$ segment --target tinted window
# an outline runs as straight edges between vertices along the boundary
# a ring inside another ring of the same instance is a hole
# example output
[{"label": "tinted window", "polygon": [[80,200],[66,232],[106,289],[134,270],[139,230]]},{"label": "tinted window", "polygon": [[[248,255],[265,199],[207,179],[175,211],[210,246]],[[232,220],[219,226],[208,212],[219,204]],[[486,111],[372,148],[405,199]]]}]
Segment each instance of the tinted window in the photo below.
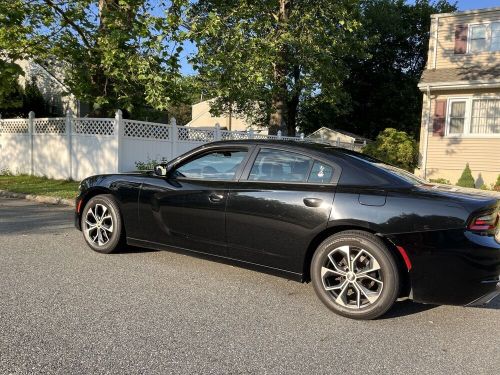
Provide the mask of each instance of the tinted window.
[{"label": "tinted window", "polygon": [[184,164],[175,170],[173,175],[176,177],[180,177],[215,180],[231,180],[235,178],[236,172],[244,159],[246,155],[246,151],[238,150],[234,150],[230,151],[215,151],[201,156]]},{"label": "tinted window", "polygon": [[302,182],[306,182],[313,160],[309,158],[296,153],[279,150],[267,149],[261,149],[255,161],[249,176],[249,180],[260,181],[267,181]]},{"label": "tinted window", "polygon": [[333,174],[333,168],[326,164],[319,161],[314,161],[313,167],[309,176],[308,182],[317,183],[327,183],[331,182]]}]

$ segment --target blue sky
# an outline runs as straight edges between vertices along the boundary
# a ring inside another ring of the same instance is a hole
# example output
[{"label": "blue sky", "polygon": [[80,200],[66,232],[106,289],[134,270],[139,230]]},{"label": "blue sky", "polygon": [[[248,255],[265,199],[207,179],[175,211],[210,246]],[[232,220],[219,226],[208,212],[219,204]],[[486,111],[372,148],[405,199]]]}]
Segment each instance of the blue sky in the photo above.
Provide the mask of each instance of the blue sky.
[{"label": "blue sky", "polygon": [[[500,0],[458,0],[457,3],[459,10],[463,11],[464,10],[476,9],[485,8],[496,7],[500,6]],[[187,63],[186,59],[188,55],[195,52],[195,47],[189,43],[185,45],[186,48],[183,54],[182,65],[182,72],[185,74],[191,75],[195,73],[194,72],[190,64]],[[415,1],[409,0],[408,3],[412,3]],[[449,1],[453,3],[453,0]]]},{"label": "blue sky", "polygon": [[476,9],[485,8],[496,7],[500,6],[500,0],[458,0],[457,3],[459,10],[465,10]]}]

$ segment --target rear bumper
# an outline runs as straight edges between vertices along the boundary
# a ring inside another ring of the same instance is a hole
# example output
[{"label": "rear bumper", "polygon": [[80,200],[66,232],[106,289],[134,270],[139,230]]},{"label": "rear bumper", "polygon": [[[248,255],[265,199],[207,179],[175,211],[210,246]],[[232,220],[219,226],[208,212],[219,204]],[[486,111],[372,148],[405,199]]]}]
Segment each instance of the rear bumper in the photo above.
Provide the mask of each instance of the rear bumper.
[{"label": "rear bumper", "polygon": [[390,236],[391,241],[405,249],[410,259],[412,267],[409,273],[411,288],[410,298],[418,302],[437,304],[464,305],[479,305],[490,301],[500,293],[500,244],[496,242],[493,236],[481,236],[465,230],[445,230],[439,231],[414,233]]},{"label": "rear bumper", "polygon": [[500,283],[499,281],[496,285],[496,289],[494,291],[490,292],[466,305],[467,306],[479,306],[487,304],[493,300],[495,298],[500,295]]}]

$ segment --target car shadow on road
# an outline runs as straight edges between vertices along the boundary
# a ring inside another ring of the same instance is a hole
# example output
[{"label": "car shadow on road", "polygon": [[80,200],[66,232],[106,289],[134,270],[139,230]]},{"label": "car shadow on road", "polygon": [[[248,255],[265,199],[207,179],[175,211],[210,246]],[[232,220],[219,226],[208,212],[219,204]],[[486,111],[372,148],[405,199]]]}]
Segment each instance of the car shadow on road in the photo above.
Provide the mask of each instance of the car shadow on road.
[{"label": "car shadow on road", "polygon": [[380,320],[396,318],[421,313],[437,307],[439,305],[417,303],[410,300],[406,300],[404,301],[400,301],[395,303],[394,305],[386,314],[379,318]]}]

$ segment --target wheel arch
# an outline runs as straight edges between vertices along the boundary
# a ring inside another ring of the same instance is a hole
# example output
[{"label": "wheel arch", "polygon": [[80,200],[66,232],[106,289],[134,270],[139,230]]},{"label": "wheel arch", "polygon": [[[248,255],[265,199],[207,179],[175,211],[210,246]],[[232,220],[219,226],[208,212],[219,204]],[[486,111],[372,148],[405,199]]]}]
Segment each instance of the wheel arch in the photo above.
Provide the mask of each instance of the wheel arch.
[{"label": "wheel arch", "polygon": [[310,267],[313,256],[319,245],[327,238],[337,233],[348,230],[357,230],[366,232],[376,236],[382,240],[396,261],[401,279],[400,297],[409,296],[411,287],[409,273],[404,260],[401,254],[397,249],[396,245],[389,240],[389,239],[371,228],[364,226],[350,224],[352,225],[340,225],[327,228],[318,234],[313,239],[310,243],[304,256],[303,267],[302,282],[311,282],[310,271]]},{"label": "wheel arch", "polygon": [[108,188],[100,186],[95,186],[97,187],[92,187],[87,190],[81,198],[79,202],[77,207],[81,208],[77,212],[79,219],[80,221],[81,219],[82,213],[87,203],[94,197],[98,195],[108,194],[113,195],[112,191]]}]

